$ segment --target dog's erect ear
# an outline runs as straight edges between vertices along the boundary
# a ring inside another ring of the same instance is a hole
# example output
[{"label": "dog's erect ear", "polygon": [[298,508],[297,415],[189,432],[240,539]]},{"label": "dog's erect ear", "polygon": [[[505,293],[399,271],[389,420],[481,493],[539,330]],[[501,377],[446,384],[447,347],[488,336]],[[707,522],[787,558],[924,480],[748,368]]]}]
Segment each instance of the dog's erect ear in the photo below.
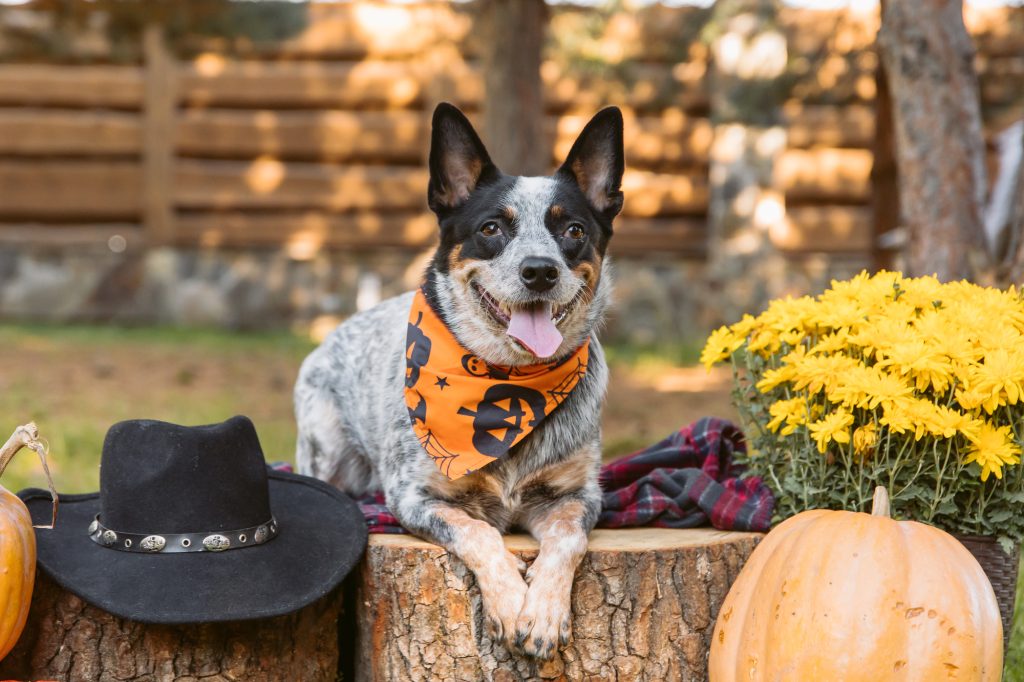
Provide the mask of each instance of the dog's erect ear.
[{"label": "dog's erect ear", "polygon": [[460,205],[478,185],[494,178],[498,173],[480,139],[463,113],[450,103],[440,103],[433,113],[431,145],[429,159],[430,178],[428,192],[428,204],[436,214]]},{"label": "dog's erect ear", "polygon": [[576,182],[592,205],[610,218],[618,214],[622,207],[623,197],[620,187],[624,169],[623,132],[623,120],[621,112],[617,107],[607,107],[596,114],[585,127],[573,145],[564,164],[557,172]]}]

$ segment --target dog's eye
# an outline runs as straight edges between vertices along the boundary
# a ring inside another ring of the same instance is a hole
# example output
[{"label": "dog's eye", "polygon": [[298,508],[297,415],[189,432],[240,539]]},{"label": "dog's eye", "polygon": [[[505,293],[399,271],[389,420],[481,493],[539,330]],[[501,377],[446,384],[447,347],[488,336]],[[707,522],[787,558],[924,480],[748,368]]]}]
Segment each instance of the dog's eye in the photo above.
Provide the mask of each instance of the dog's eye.
[{"label": "dog's eye", "polygon": [[575,240],[581,240],[585,235],[585,229],[579,224],[573,222],[565,231],[565,236]]},{"label": "dog's eye", "polygon": [[485,236],[490,237],[498,235],[501,231],[496,222],[492,221],[487,221],[479,227],[479,232]]}]

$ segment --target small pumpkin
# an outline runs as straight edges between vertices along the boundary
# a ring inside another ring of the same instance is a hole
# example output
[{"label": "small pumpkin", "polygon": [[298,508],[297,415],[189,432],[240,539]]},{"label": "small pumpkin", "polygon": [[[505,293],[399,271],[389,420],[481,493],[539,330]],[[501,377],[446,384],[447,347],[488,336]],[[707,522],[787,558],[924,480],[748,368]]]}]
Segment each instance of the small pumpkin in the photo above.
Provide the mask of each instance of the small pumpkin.
[{"label": "small pumpkin", "polygon": [[945,680],[998,681],[1002,673],[1002,626],[995,594],[979,563],[959,541],[937,528],[917,522],[891,520],[887,492],[881,486],[876,491],[871,514],[843,511],[815,510],[800,513],[774,528],[755,549],[725,599],[715,626],[709,661],[710,682],[842,680],[846,682],[876,682],[880,680]]},{"label": "small pumpkin", "polygon": [[[27,620],[34,583],[36,563],[36,538],[30,513],[20,498],[0,485],[0,660],[7,655],[19,639]],[[54,500],[54,519],[56,515],[57,501],[45,459],[45,447],[40,443],[38,431],[34,423],[18,427],[8,441],[0,449],[0,477],[16,453],[24,446],[36,450],[42,461]]]}]

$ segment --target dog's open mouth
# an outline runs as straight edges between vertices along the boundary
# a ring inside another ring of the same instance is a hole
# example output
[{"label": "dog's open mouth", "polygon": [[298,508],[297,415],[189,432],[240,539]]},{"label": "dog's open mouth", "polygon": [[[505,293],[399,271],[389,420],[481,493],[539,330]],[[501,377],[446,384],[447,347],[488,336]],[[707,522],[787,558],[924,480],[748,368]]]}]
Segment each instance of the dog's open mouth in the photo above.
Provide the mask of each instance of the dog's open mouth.
[{"label": "dog's open mouth", "polygon": [[478,295],[485,311],[501,326],[506,328],[507,334],[529,351],[539,358],[549,357],[558,349],[564,339],[557,327],[567,316],[580,297],[576,296],[565,305],[555,306],[546,301],[539,301],[525,305],[512,306],[500,301],[491,295],[477,282],[472,282],[473,288]]}]

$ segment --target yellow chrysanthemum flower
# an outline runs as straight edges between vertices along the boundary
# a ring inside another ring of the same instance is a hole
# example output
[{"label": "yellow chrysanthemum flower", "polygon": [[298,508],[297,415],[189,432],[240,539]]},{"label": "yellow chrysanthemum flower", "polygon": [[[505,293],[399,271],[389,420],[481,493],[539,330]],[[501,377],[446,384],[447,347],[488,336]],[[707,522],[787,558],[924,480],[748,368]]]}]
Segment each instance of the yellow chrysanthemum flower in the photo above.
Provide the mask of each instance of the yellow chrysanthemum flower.
[{"label": "yellow chrysanthemum flower", "polygon": [[1010,427],[1006,426],[994,428],[986,423],[974,438],[966,456],[965,461],[969,463],[976,462],[981,466],[981,480],[986,481],[990,474],[994,474],[998,480],[1002,478],[1002,467],[1006,465],[1019,464],[1021,449],[1017,444],[1012,441]]},{"label": "yellow chrysanthemum flower", "polygon": [[953,366],[949,358],[939,347],[920,338],[899,342],[884,350],[879,351],[875,366],[881,369],[886,369],[902,377],[912,377],[917,391],[926,391],[930,386],[939,392],[944,392],[950,385],[953,375]]},{"label": "yellow chrysanthemum flower", "polygon": [[1015,349],[1011,351],[1000,348],[985,354],[983,363],[974,366],[968,382],[971,391],[986,396],[980,406],[990,415],[999,407],[1007,404],[1015,406],[1024,393],[1024,353]]},{"label": "yellow chrysanthemum flower", "polygon": [[853,423],[853,415],[846,410],[838,409],[827,415],[823,418],[808,425],[808,429],[817,446],[819,452],[825,453],[829,442],[833,441],[841,444],[850,443],[850,435],[849,428]]},{"label": "yellow chrysanthemum flower", "polygon": [[999,478],[1005,466],[1020,464],[1020,445],[1012,441],[1009,420],[1019,421],[1024,413],[1024,296],[1014,288],[1005,291],[964,281],[943,283],[934,277],[907,278],[896,272],[862,273],[847,281],[835,281],[819,296],[775,300],[758,316],[745,315],[742,320],[711,335],[700,358],[707,366],[727,359],[742,347],[749,353],[751,379],[768,413],[766,428],[782,439],[804,425],[821,453],[832,443],[851,443],[855,453],[865,457],[883,444],[902,449],[910,438],[924,443],[908,448],[911,457],[923,457],[936,447],[962,449],[965,460],[979,463],[984,481],[994,474]]},{"label": "yellow chrysanthemum flower", "polygon": [[728,358],[743,345],[745,338],[737,335],[726,325],[712,332],[700,356],[700,361],[709,371],[714,364]]},{"label": "yellow chrysanthemum flower", "polygon": [[878,440],[878,436],[877,427],[873,421],[855,429],[853,435],[854,452],[860,455],[865,455],[874,450]]},{"label": "yellow chrysanthemum flower", "polygon": [[809,355],[798,358],[793,364],[794,376],[792,380],[794,390],[806,390],[813,395],[824,389],[830,392],[842,382],[844,376],[849,372],[860,366],[859,360],[840,354],[833,355]]},{"label": "yellow chrysanthemum flower", "polygon": [[861,365],[852,368],[843,375],[842,380],[827,394],[830,400],[847,406],[873,410],[880,405],[884,407],[902,399],[909,398],[913,395],[913,387],[899,377],[880,370],[876,366],[869,367]]},{"label": "yellow chrysanthemum flower", "polygon": [[782,384],[791,381],[795,376],[795,368],[790,365],[783,365],[782,367],[765,370],[761,378],[756,384],[756,388],[763,393],[767,393]]},{"label": "yellow chrysanthemum flower", "polygon": [[781,436],[787,436],[793,433],[797,427],[807,423],[809,410],[807,401],[803,398],[792,398],[794,399],[780,400],[775,402],[769,407],[769,411],[773,418],[766,424],[767,428],[773,431],[778,431],[779,427],[785,424],[784,428],[779,432]]}]

